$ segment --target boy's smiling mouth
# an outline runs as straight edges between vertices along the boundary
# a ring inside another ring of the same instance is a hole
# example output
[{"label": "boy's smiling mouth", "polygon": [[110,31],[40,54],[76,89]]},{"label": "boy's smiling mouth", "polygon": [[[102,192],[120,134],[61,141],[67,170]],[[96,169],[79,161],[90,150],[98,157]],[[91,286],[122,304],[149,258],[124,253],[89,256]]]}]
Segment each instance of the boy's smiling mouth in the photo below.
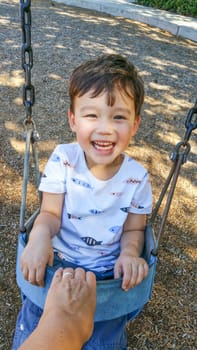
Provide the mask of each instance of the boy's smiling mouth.
[{"label": "boy's smiling mouth", "polygon": [[114,142],[106,141],[93,141],[91,142],[93,146],[96,150],[112,150],[114,148],[115,144]]}]

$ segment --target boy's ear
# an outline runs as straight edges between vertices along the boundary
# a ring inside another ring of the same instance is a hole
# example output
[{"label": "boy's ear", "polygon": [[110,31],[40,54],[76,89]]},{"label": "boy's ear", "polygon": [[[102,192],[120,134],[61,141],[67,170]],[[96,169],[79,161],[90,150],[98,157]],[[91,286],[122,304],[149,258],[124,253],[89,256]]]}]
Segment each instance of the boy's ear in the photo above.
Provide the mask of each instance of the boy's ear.
[{"label": "boy's ear", "polygon": [[137,132],[141,121],[141,119],[140,115],[136,116],[135,117],[134,124],[132,130],[132,135],[130,136],[134,136]]},{"label": "boy's ear", "polygon": [[68,112],[68,118],[70,127],[73,132],[77,131],[75,129],[76,124],[75,123],[75,117],[73,112],[69,109]]}]

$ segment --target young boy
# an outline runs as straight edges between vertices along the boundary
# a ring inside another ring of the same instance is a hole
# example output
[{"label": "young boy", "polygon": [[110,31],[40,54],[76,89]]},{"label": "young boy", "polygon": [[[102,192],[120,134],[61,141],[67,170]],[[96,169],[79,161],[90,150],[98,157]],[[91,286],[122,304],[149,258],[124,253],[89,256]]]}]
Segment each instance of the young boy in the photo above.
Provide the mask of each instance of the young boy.
[{"label": "young boy", "polygon": [[[55,252],[67,266],[80,266],[95,273],[98,279],[115,278],[123,277],[122,288],[126,291],[138,284],[148,275],[148,265],[141,255],[144,243],[144,229],[146,222],[146,215],[151,212],[152,201],[151,188],[147,172],[140,164],[128,156],[125,152],[132,138],[137,132],[140,122],[140,112],[144,97],[144,88],[143,83],[134,65],[121,56],[112,54],[102,56],[94,60],[87,62],[76,68],[71,76],[69,89],[70,99],[70,108],[68,114],[71,129],[76,135],[77,143],[63,144],[56,147],[47,164],[40,185],[40,189],[43,193],[41,210],[31,231],[28,243],[21,257],[21,269],[25,279],[32,283],[43,287],[46,264],[52,265]],[[126,349],[125,325],[128,317],[122,317],[116,320],[96,323],[93,335],[89,342],[85,345],[84,349],[113,349],[122,350]],[[20,324],[27,330],[27,320],[29,314],[30,324],[35,324],[43,311],[26,298],[19,316]],[[33,307],[36,316],[30,316],[30,311]],[[18,345],[14,345],[12,349],[17,349]]]}]

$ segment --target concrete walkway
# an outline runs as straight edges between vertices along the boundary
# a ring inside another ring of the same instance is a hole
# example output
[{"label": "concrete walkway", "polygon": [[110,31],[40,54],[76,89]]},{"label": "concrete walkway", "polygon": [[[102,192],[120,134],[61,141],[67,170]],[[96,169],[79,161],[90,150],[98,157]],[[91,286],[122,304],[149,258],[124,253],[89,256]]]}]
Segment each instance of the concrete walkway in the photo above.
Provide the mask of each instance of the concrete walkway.
[{"label": "concrete walkway", "polygon": [[145,23],[149,25],[154,26],[167,31],[178,37],[192,40],[197,42],[197,19],[189,17],[173,14],[166,11],[160,10],[155,9],[135,4],[135,1],[127,0],[54,0],[59,3],[63,3],[67,5],[79,7],[94,10],[113,15],[114,16],[119,16],[131,19],[137,21]]}]

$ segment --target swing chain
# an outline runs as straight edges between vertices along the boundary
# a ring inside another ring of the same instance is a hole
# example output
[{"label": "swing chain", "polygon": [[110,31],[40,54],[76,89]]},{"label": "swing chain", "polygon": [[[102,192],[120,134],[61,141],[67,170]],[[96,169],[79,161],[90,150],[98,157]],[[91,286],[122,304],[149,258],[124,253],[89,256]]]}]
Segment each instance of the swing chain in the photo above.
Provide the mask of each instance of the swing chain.
[{"label": "swing chain", "polygon": [[22,42],[21,51],[22,63],[22,67],[25,73],[25,83],[23,86],[23,103],[26,109],[26,117],[24,121],[24,124],[26,128],[32,127],[35,131],[35,124],[32,119],[32,107],[35,102],[35,89],[31,82],[31,70],[33,66],[33,52],[31,44],[31,0],[20,0],[20,14],[22,34]]},{"label": "swing chain", "polygon": [[[167,197],[166,203],[164,208],[158,233],[155,242],[155,246],[151,253],[155,256],[157,255],[161,236],[164,230],[165,225],[169,211],[171,203],[174,193],[181,167],[187,160],[191,147],[188,141],[189,141],[192,131],[197,128],[197,99],[194,107],[189,110],[185,123],[186,131],[182,141],[177,144],[174,149],[170,157],[173,162],[170,172],[166,180],[157,202],[150,218],[148,222],[152,225],[154,224],[155,220],[162,202],[166,194],[169,187],[170,187]],[[195,114],[196,116],[195,120],[196,121],[192,122]]]},{"label": "swing chain", "polygon": [[[182,164],[186,163],[191,147],[189,143],[189,141],[192,131],[196,129],[197,127],[197,99],[194,107],[189,110],[185,123],[186,130],[182,141],[177,144],[174,149],[170,156],[170,158],[173,162],[177,160],[180,155],[180,153],[182,157]],[[194,117],[195,114],[196,116],[195,121],[192,121]],[[182,151],[182,155],[181,153],[181,149]]]},{"label": "swing chain", "polygon": [[170,160],[175,161],[177,160],[181,153],[181,149],[183,150],[182,155],[182,164],[186,163],[188,156],[189,153],[191,148],[190,144],[187,142],[182,141],[178,143],[175,147],[173,151],[170,156]]},{"label": "swing chain", "polygon": [[23,123],[24,124],[26,144],[25,151],[24,160],[23,179],[22,196],[20,214],[20,232],[26,232],[25,214],[26,210],[26,204],[28,181],[29,170],[30,160],[30,148],[32,148],[32,152],[36,176],[36,185],[38,188],[40,177],[37,147],[36,143],[39,139],[39,135],[36,129],[36,126],[33,118],[32,117],[32,107],[35,102],[35,91],[34,87],[31,82],[31,70],[33,66],[33,50],[31,44],[31,0],[20,0],[20,14],[22,34],[21,59],[22,67],[25,73],[25,82],[23,86],[23,103],[25,107],[26,111],[26,115],[25,119]]},{"label": "swing chain", "polygon": [[[194,107],[189,110],[186,120],[185,124],[186,130],[184,138],[184,144],[186,144],[188,142],[192,132],[194,130],[197,128],[197,99],[194,106]],[[196,118],[194,122],[191,122],[195,114],[196,116]]]}]

